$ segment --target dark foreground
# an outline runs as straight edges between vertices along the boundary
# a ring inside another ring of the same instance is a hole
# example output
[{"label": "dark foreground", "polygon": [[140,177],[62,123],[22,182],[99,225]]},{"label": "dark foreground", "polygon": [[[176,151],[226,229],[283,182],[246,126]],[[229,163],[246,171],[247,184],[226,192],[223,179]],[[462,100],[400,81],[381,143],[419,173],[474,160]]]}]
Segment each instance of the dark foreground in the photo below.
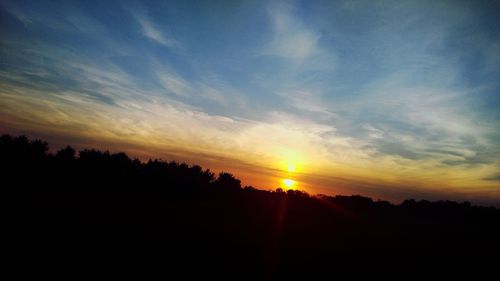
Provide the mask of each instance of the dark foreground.
[{"label": "dark foreground", "polygon": [[183,277],[199,276],[238,279],[256,278],[262,279],[305,276],[331,279],[341,273],[387,275],[403,271],[412,276],[419,273],[439,271],[446,274],[467,271],[478,277],[481,273],[497,271],[500,246],[500,210],[447,201],[433,202],[408,200],[398,205],[359,196],[311,196],[298,191],[263,191],[249,187],[241,188],[239,180],[224,172],[217,176],[199,167],[171,162],[153,161],[142,163],[125,155],[89,150],[81,151],[78,155],[69,147],[53,155],[47,153],[47,143],[3,135],[0,140],[0,158],[3,177],[7,187],[20,195],[14,218],[17,226],[16,259],[25,271],[46,274],[64,274],[68,277],[104,270],[113,275],[141,269],[146,273],[153,269],[168,278],[181,273]]}]

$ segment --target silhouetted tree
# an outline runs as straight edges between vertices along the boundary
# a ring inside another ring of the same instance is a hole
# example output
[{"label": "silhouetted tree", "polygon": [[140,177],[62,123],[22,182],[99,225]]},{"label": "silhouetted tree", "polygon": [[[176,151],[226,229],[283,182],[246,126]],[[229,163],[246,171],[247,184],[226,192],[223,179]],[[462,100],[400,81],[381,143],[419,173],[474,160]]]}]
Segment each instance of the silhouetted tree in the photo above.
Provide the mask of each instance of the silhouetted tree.
[{"label": "silhouetted tree", "polygon": [[76,151],[69,145],[62,149],[61,149],[56,153],[55,158],[59,161],[67,162],[75,160],[76,155]]},{"label": "silhouetted tree", "polygon": [[228,190],[237,190],[241,189],[241,182],[240,180],[235,178],[232,174],[225,172],[221,172],[218,176],[214,183],[214,186],[221,189]]}]

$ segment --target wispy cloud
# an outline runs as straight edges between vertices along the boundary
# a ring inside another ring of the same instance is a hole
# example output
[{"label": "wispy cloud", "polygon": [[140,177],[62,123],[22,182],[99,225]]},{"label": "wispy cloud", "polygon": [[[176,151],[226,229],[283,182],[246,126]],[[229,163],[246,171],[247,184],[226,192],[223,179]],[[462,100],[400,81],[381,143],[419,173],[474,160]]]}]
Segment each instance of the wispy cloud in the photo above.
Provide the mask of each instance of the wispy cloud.
[{"label": "wispy cloud", "polygon": [[301,90],[297,90],[291,89],[292,90],[278,92],[277,95],[284,97],[291,106],[296,109],[307,112],[317,113],[330,117],[336,115],[330,111],[328,107],[321,99],[318,94],[315,94],[310,91]]},{"label": "wispy cloud", "polygon": [[493,181],[500,181],[500,173],[496,173],[492,174],[487,176],[488,177],[483,178],[484,180]]},{"label": "wispy cloud", "polygon": [[318,45],[320,34],[309,28],[298,18],[293,15],[294,11],[294,7],[291,3],[279,2],[274,2],[268,9],[269,14],[273,25],[274,33],[271,43],[265,51],[266,53],[294,60],[301,60],[309,58],[321,52],[321,50]]},{"label": "wispy cloud", "polygon": [[225,94],[221,91],[209,85],[204,83],[200,83],[199,86],[199,92],[202,97],[203,98],[214,101],[220,104],[224,105],[228,105],[228,102],[229,98],[225,97],[229,94]]},{"label": "wispy cloud", "polygon": [[159,72],[158,75],[158,79],[162,86],[170,93],[176,95],[180,97],[188,97],[193,94],[193,90],[191,86],[190,86],[188,82],[172,72]]},{"label": "wispy cloud", "polygon": [[131,13],[133,17],[137,22],[140,25],[143,35],[151,40],[152,40],[159,44],[172,49],[179,48],[180,46],[179,42],[171,36],[166,34],[165,28],[161,29],[152,21],[148,15],[147,11],[141,8],[137,8],[132,11],[131,9]]}]

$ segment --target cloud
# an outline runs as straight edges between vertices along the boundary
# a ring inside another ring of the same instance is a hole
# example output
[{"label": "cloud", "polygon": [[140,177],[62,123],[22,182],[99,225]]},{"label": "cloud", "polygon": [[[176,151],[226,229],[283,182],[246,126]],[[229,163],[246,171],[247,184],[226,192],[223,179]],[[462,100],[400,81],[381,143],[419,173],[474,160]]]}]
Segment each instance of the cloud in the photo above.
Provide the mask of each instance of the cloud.
[{"label": "cloud", "polygon": [[199,83],[199,92],[202,97],[206,99],[211,100],[223,105],[229,105],[228,102],[228,97],[225,96],[232,96],[232,94],[231,93],[227,93],[225,94],[219,90],[205,83]]},{"label": "cloud", "polygon": [[302,22],[300,18],[293,16],[294,8],[291,3],[279,2],[275,2],[267,9],[273,26],[274,34],[270,44],[264,52],[264,53],[289,59],[299,61],[315,56],[322,52],[318,45],[320,37],[320,34],[309,28]]},{"label": "cloud", "polygon": [[31,14],[26,13],[18,9],[16,9],[12,3],[2,1],[0,4],[2,9],[3,8],[4,8],[10,13],[18,20],[26,27],[30,25],[35,24],[35,23],[40,20],[38,19]]},{"label": "cloud", "polygon": [[500,173],[496,173],[492,174],[488,176],[483,178],[484,180],[493,181],[500,181]]},{"label": "cloud", "polygon": [[[80,84],[72,89],[62,89],[56,92],[37,88],[33,85],[6,84],[0,94],[3,106],[0,114],[11,123],[36,131],[65,133],[74,137],[98,139],[141,147],[149,151],[173,150],[188,151],[234,158],[259,165],[276,167],[281,159],[292,153],[298,153],[302,164],[312,163],[308,158],[319,156],[323,149],[335,150],[339,154],[354,149],[348,141],[335,135],[335,128],[296,116],[279,112],[275,112],[267,116],[266,120],[258,121],[214,114],[210,114],[155,91],[149,92],[139,87],[129,75],[110,65],[102,66],[66,62],[59,67],[67,73],[74,73],[76,69],[80,74]],[[177,93],[192,91],[191,84],[176,75],[165,74],[165,87]],[[97,92],[115,102],[111,103],[88,96],[87,91]],[[206,91],[215,91],[216,99],[220,93],[205,84],[194,85]]]},{"label": "cloud", "polygon": [[313,93],[309,91],[301,90],[289,89],[291,90],[277,92],[277,96],[278,95],[286,99],[289,104],[296,109],[308,112],[317,113],[324,115],[328,117],[335,116],[328,108],[318,95]]},{"label": "cloud", "polygon": [[239,108],[247,106],[239,91],[231,87],[224,82],[209,76],[203,76],[198,79],[187,79],[182,76],[169,67],[162,67],[158,66],[154,70],[158,82],[167,93],[193,103],[197,103],[209,101],[221,106],[230,106],[234,108]]},{"label": "cloud", "polygon": [[[369,145],[371,141],[347,136],[339,131],[336,126],[319,122],[297,114],[275,111],[268,113],[260,121],[207,113],[200,109],[175,100],[158,92],[149,92],[141,88],[125,73],[111,66],[106,67],[86,64],[69,63],[63,68],[80,70],[82,83],[89,90],[96,91],[114,100],[112,104],[90,97],[79,88],[57,92],[41,90],[29,85],[24,86],[7,84],[0,93],[2,104],[0,114],[5,122],[24,128],[59,135],[64,134],[88,142],[93,139],[108,143],[120,143],[124,148],[128,146],[146,155],[176,152],[180,158],[201,155],[231,159],[238,159],[250,165],[279,170],[289,158],[301,165],[303,175],[297,175],[299,181],[310,179],[302,185],[321,182],[315,178],[333,173],[338,177],[345,178],[342,182],[343,190],[360,190],[362,183],[370,182],[376,186],[390,185],[413,186],[418,182],[421,192],[430,191],[425,187],[435,182],[426,182],[425,178],[432,178],[445,170],[434,167],[430,172],[422,172],[429,164],[425,158],[410,149],[429,147],[425,144],[420,147],[410,138],[406,143],[397,142],[398,147],[387,144],[385,152],[383,146],[378,150],[384,155],[376,156]],[[375,125],[366,125],[367,130],[390,138],[398,138],[390,129]],[[472,155],[456,150],[451,150],[451,156]],[[173,83],[182,89],[187,82],[174,75],[174,81],[182,81],[181,86]],[[401,157],[406,161],[418,161],[410,165],[406,162],[398,162],[394,156]],[[326,179],[321,183],[326,185],[339,181]],[[463,168],[457,166],[456,173],[463,172]],[[357,183],[349,184],[350,179],[356,179]],[[456,174],[450,174],[445,179],[453,178]],[[399,180],[390,179],[396,175]]]},{"label": "cloud", "polygon": [[188,97],[193,94],[193,90],[189,83],[185,80],[172,72],[161,72],[156,75],[158,75],[158,79],[161,84],[165,89],[171,93],[180,97]]},{"label": "cloud", "polygon": [[137,8],[130,12],[136,21],[137,21],[141,28],[143,35],[159,44],[169,48],[173,49],[180,48],[180,43],[171,36],[167,35],[165,31],[161,30],[159,26],[152,22],[147,13],[145,9]]},{"label": "cloud", "polygon": [[405,146],[400,143],[394,143],[382,142],[378,147],[378,151],[383,154],[396,155],[405,158],[413,160],[416,160],[421,159],[426,157],[426,155],[424,154],[417,153],[413,151],[409,148]]}]

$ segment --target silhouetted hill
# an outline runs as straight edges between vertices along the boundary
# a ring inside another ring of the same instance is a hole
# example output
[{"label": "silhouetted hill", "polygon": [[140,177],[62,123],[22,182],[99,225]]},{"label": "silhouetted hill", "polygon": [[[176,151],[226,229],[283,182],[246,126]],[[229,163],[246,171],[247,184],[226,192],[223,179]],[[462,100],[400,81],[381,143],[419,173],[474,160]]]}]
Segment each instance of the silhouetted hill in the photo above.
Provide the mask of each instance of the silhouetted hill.
[{"label": "silhouetted hill", "polygon": [[167,274],[185,268],[184,277],[201,274],[238,279],[256,277],[260,279],[318,274],[334,276],[341,272],[352,274],[381,271],[392,272],[403,270],[412,273],[439,269],[457,272],[473,268],[477,273],[494,270],[498,257],[500,230],[500,210],[449,201],[434,202],[409,200],[397,205],[360,196],[312,196],[300,191],[267,191],[241,186],[241,182],[229,173],[215,174],[199,166],[159,160],[144,162],[130,158],[124,153],[109,153],[91,149],[77,152],[69,146],[53,154],[48,153],[48,144],[43,141],[4,135],[0,139],[0,162],[4,188],[17,194],[15,214],[9,215],[15,222],[20,242],[16,243],[18,258],[32,270],[52,273],[67,269],[74,273],[102,268],[127,272],[133,264],[145,263],[153,267],[165,268]]}]

